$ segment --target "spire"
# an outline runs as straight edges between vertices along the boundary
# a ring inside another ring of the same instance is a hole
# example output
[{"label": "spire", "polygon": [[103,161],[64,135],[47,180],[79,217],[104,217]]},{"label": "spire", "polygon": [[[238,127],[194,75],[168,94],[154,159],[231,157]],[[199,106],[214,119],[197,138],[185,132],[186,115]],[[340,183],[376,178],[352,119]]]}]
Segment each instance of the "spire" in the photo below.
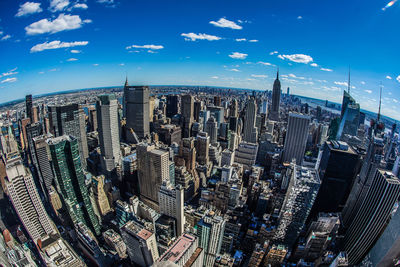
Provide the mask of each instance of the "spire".
[{"label": "spire", "polygon": [[276,79],[279,80],[279,66],[277,70],[277,75]]},{"label": "spire", "polygon": [[377,124],[380,120],[381,105],[382,86],[382,82],[380,86],[380,94],[379,103],[379,107],[377,117]]},{"label": "spire", "polygon": [[129,86],[128,82],[127,73],[126,75],[126,79],[124,87],[125,85],[125,87]]},{"label": "spire", "polygon": [[351,89],[350,82],[350,67],[349,65],[348,79],[348,92],[350,96],[350,87]]}]

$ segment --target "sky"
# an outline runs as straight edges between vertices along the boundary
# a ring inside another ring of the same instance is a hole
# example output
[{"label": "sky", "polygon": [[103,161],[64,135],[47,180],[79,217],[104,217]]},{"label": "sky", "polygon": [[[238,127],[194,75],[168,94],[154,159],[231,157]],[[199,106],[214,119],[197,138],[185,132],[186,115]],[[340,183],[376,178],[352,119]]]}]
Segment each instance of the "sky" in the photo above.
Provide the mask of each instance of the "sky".
[{"label": "sky", "polygon": [[400,2],[389,4],[388,0],[326,0],[322,1],[306,0],[255,1],[217,0],[192,0],[188,1],[168,0],[139,1],[133,0],[33,0],[26,1],[0,0],[0,103],[24,97],[28,93],[35,95],[75,89],[123,85],[127,74],[130,85],[202,85],[263,90],[271,90],[278,67],[283,93],[289,86],[292,93],[341,103],[343,90],[347,89],[349,67],[351,71],[351,94],[360,104],[362,109],[378,112],[379,88],[383,86],[382,113],[400,121],[400,31]]}]

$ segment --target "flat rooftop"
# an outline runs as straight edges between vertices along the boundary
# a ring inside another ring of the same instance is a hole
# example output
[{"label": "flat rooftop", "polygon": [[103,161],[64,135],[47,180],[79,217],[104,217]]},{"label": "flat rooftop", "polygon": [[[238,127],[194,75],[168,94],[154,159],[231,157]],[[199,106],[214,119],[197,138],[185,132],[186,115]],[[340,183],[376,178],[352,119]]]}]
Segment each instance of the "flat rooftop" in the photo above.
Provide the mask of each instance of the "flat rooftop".
[{"label": "flat rooftop", "polygon": [[191,235],[188,234],[184,234],[178,238],[174,243],[162,256],[159,261],[170,261],[175,263],[179,261],[179,259],[183,256],[187,249],[188,249],[192,246],[196,239],[196,238]]}]

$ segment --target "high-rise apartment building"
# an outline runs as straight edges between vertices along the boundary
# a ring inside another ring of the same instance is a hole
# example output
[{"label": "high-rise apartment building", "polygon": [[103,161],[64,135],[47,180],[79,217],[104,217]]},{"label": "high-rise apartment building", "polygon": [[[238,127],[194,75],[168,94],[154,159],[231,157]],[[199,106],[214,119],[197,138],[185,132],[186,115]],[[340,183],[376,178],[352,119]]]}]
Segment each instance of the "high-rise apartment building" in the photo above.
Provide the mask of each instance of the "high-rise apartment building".
[{"label": "high-rise apartment building", "polygon": [[271,109],[268,114],[269,114],[269,119],[275,121],[279,121],[280,104],[281,88],[281,84],[279,80],[279,70],[277,73],[277,76],[275,80],[273,85],[272,98],[272,102]]},{"label": "high-rise apartment building", "polygon": [[81,164],[86,167],[86,160],[88,157],[88,149],[86,133],[86,129],[85,116],[84,111],[80,108],[78,104],[69,104],[71,105],[59,106],[50,106],[48,107],[50,122],[50,132],[56,137],[66,135],[70,135],[77,139],[79,145],[79,149],[81,160]]},{"label": "high-rise apartment building", "polygon": [[121,229],[122,237],[127,248],[128,255],[132,263],[137,265],[143,267],[151,266],[159,257],[156,238],[154,232],[150,231],[151,230],[145,228],[141,225],[133,221],[128,221]]},{"label": "high-rise apartment building", "polygon": [[45,210],[36,188],[33,178],[29,170],[24,166],[20,157],[17,157],[6,161],[6,175],[5,185],[10,199],[21,221],[32,240],[36,243],[40,239],[51,234],[56,232],[56,229]]},{"label": "high-rise apartment building", "polygon": [[250,143],[256,143],[257,141],[258,134],[257,129],[255,126],[256,120],[257,106],[254,98],[248,100],[246,108],[243,131],[243,140]]},{"label": "high-rise apartment building", "polygon": [[308,135],[309,130],[310,118],[309,116],[297,113],[289,113],[289,117],[283,152],[283,162],[290,162],[294,159],[296,159],[296,164],[301,165],[302,163],[305,152]]},{"label": "high-rise apartment building", "polygon": [[121,158],[120,143],[119,134],[118,111],[118,102],[114,94],[108,95],[100,95],[98,100],[96,104],[97,116],[98,128],[103,170],[109,172],[115,169],[117,165],[121,165]]},{"label": "high-rise apartment building", "polygon": [[51,153],[53,166],[54,168],[56,185],[59,190],[64,202],[67,206],[67,211],[73,223],[82,222],[98,235],[100,234],[100,226],[92,206],[89,196],[88,190],[85,183],[85,176],[83,172],[79,151],[78,140],[71,136],[65,135],[47,140]]},{"label": "high-rise apartment building", "polygon": [[160,213],[167,215],[176,219],[177,223],[177,234],[180,235],[184,232],[185,217],[184,216],[184,188],[180,185],[176,186],[174,189],[170,183],[164,183],[161,187],[158,196],[159,205],[160,209]]},{"label": "high-rise apartment building", "polygon": [[134,138],[130,131],[133,130],[140,139],[146,138],[150,136],[149,115],[149,91],[150,91],[148,86],[130,86],[126,83],[124,87],[124,104],[126,120],[127,136],[127,142],[135,142]]},{"label": "high-rise apartment building", "polygon": [[183,95],[181,98],[181,105],[182,125],[183,136],[184,138],[192,136],[191,135],[191,129],[194,119],[194,100],[193,96],[189,95]]}]

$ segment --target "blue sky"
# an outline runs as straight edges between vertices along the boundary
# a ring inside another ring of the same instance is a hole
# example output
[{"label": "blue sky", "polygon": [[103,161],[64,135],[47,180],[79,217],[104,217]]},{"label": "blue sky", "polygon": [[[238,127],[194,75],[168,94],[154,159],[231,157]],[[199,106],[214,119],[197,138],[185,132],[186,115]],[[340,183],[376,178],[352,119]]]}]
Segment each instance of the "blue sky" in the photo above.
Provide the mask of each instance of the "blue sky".
[{"label": "blue sky", "polygon": [[400,1],[383,11],[382,8],[390,1],[376,0],[288,1],[242,1],[192,0],[188,1],[80,0],[32,0],[26,1],[0,0],[0,103],[22,97],[27,93],[38,94],[81,88],[122,85],[127,72],[130,84],[165,84],[208,85],[270,90],[278,66],[280,70],[283,90],[290,86],[292,93],[340,102],[347,83],[348,69],[351,65],[351,92],[364,109],[377,112],[380,82],[383,86],[383,114],[400,120],[400,86],[399,49]]}]

